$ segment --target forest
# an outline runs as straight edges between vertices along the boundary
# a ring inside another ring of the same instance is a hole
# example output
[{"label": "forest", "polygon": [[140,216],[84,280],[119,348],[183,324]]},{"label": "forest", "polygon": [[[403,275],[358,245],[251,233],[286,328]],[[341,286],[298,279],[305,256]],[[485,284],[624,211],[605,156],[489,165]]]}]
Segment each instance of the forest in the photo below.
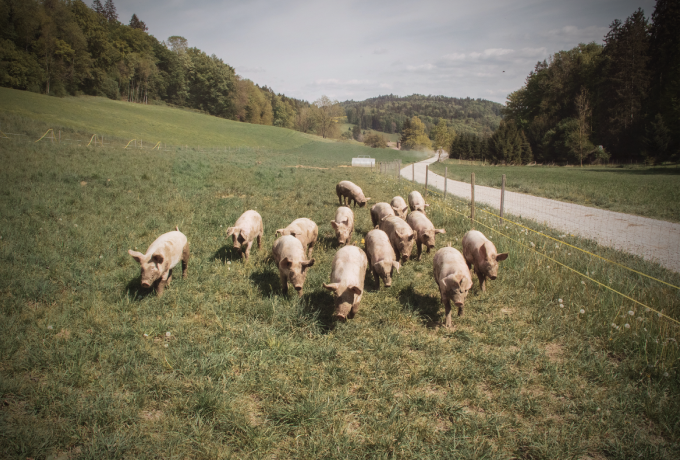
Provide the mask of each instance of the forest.
[{"label": "forest", "polygon": [[145,22],[134,14],[127,25],[120,21],[113,0],[95,0],[90,7],[81,0],[0,0],[0,86],[57,96],[84,95],[100,96],[137,103],[162,103],[199,110],[215,116],[257,124],[272,125],[308,132],[317,132],[322,106],[278,94],[266,86],[261,87],[235,73],[235,69],[217,57],[190,46],[185,38],[175,35],[161,42],[148,33]]},{"label": "forest", "polygon": [[488,100],[414,94],[410,96],[401,97],[390,94],[360,101],[345,101],[340,104],[345,110],[348,123],[354,124],[363,129],[370,129],[387,133],[403,133],[405,123],[416,115],[423,124],[428,133],[441,119],[445,120],[448,126],[458,132],[468,132],[488,136],[498,127],[501,120],[502,105]]},{"label": "forest", "polygon": [[598,162],[612,160],[619,162],[635,161],[653,164],[680,161],[680,35],[677,30],[680,19],[680,0],[657,0],[653,15],[648,19],[640,8],[623,21],[614,19],[602,45],[592,43],[579,45],[571,50],[555,53],[549,60],[538,62],[527,78],[524,86],[508,96],[507,107],[503,110],[504,120],[499,129],[489,140],[488,155],[511,162],[524,158],[541,162],[571,163]]}]

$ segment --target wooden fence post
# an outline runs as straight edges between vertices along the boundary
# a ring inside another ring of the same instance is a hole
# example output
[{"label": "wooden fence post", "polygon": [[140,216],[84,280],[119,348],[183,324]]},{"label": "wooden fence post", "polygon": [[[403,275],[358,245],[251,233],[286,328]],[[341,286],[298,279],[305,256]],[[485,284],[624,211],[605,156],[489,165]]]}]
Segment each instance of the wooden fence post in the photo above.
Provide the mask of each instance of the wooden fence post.
[{"label": "wooden fence post", "polygon": [[412,182],[415,182],[415,170],[414,172],[415,168],[415,163],[412,163]]},{"label": "wooden fence post", "polygon": [[447,185],[448,179],[447,181],[448,171],[448,167],[445,167],[445,173],[444,180],[445,178],[444,189],[444,199],[446,199],[447,193]]},{"label": "wooden fence post", "polygon": [[475,204],[475,198],[474,194],[475,188],[475,176],[474,172],[472,173],[471,174],[471,221],[474,229]]},{"label": "wooden fence post", "polygon": [[426,165],[425,176],[425,194],[427,197],[428,189],[428,183],[429,169],[429,165]]},{"label": "wooden fence post", "polygon": [[[500,204],[500,217],[502,218],[504,215],[504,199],[506,184],[506,176],[504,173],[502,176],[501,201]],[[502,223],[502,219],[499,219],[499,223],[503,224]]]}]

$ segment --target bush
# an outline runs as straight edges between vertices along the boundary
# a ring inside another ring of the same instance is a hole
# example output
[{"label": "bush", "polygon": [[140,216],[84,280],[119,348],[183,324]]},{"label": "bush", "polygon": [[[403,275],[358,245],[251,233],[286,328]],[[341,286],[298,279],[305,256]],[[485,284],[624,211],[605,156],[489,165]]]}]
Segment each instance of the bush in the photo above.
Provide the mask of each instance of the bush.
[{"label": "bush", "polygon": [[364,136],[364,144],[373,148],[387,148],[387,143],[381,135],[377,133],[372,133]]}]

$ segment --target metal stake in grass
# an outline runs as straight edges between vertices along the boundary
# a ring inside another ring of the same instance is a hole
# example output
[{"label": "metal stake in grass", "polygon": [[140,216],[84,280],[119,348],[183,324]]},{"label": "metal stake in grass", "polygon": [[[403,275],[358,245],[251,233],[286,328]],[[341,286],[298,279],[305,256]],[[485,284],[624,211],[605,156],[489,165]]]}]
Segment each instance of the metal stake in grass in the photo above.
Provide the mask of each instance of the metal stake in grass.
[{"label": "metal stake in grass", "polygon": [[475,205],[475,198],[474,194],[475,188],[475,172],[471,173],[471,218],[472,228],[474,228]]},{"label": "metal stake in grass", "polygon": [[445,173],[444,180],[445,178],[444,185],[444,199],[446,199],[447,193],[447,181],[448,171],[448,167],[445,167]]},{"label": "metal stake in grass", "polygon": [[429,169],[429,165],[426,165],[425,174],[425,196],[427,196],[428,188],[428,183]]},{"label": "metal stake in grass", "polygon": [[[500,217],[502,218],[504,215],[504,198],[506,183],[506,176],[504,173],[502,176],[501,201],[500,204]],[[503,219],[499,219],[499,224],[501,224]]]}]

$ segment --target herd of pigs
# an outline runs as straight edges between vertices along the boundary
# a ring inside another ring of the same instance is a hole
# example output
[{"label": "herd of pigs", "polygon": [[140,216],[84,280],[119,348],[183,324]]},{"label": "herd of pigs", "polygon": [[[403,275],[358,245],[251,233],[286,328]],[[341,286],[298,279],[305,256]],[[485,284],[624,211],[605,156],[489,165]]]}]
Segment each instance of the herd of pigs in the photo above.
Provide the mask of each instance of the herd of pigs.
[{"label": "herd of pigs", "polygon": [[[360,187],[349,181],[341,181],[335,187],[341,205],[330,223],[334,229],[338,243],[342,245],[333,258],[330,283],[322,286],[336,295],[334,316],[341,321],[351,318],[357,313],[363,292],[366,271],[369,266],[379,287],[381,279],[387,288],[391,286],[392,276],[410,257],[414,242],[417,247],[417,260],[421,260],[422,246],[426,245],[428,254],[435,245],[435,235],[447,232],[443,229],[436,229],[425,213],[426,204],[420,192],[414,191],[408,195],[408,206],[401,196],[394,197],[390,203],[377,203],[369,209],[374,228],[365,235],[365,251],[349,244],[354,228],[354,213],[349,206],[353,203],[363,208],[370,199],[365,197]],[[499,261],[507,259],[508,253],[498,254],[494,245],[481,232],[473,230],[466,233],[462,240],[463,253],[452,247],[444,247],[436,252],[433,259],[433,273],[446,313],[446,327],[451,327],[451,300],[458,308],[458,316],[463,315],[464,300],[473,283],[470,269],[473,265],[483,291],[486,279],[496,280]],[[290,282],[301,297],[307,271],[316,262],[311,256],[318,237],[318,225],[310,219],[300,217],[286,227],[275,231],[281,236],[274,241],[272,255],[278,267],[283,294],[287,294]],[[176,227],[175,231],[163,234],[152,243],[144,254],[131,250],[127,251],[141,265],[141,283],[144,288],[155,287],[159,297],[172,279],[172,269],[182,260],[182,277],[187,278],[187,268],[190,255],[187,237]],[[264,226],[261,216],[253,209],[242,214],[232,227],[227,228],[227,237],[232,236],[234,247],[241,250],[242,257],[248,259],[254,240],[261,249]]]}]

